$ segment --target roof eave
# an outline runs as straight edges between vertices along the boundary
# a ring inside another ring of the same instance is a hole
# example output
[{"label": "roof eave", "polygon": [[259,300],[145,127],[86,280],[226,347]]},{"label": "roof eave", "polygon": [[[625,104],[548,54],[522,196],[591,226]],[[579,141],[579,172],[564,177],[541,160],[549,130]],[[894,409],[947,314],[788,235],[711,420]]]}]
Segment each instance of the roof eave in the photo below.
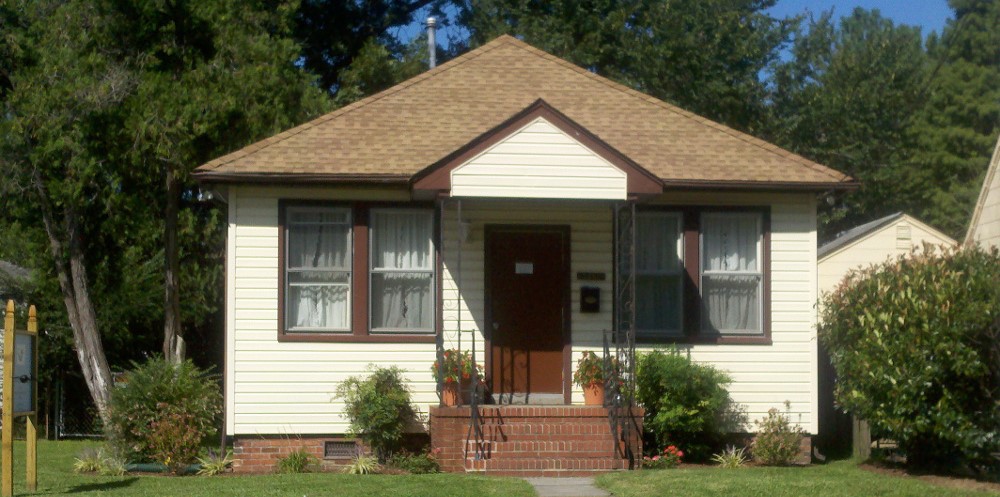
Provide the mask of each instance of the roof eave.
[{"label": "roof eave", "polygon": [[369,174],[334,174],[312,173],[247,173],[198,171],[192,174],[199,183],[226,184],[264,184],[287,185],[299,185],[303,184],[318,185],[393,185],[408,186],[411,177],[407,175]]},{"label": "roof eave", "polygon": [[817,182],[750,181],[710,180],[688,180],[662,179],[665,191],[683,189],[721,190],[730,191],[772,191],[781,192],[790,191],[813,192],[824,192],[836,190],[843,191],[852,191],[860,188],[860,183],[850,179],[843,181]]}]

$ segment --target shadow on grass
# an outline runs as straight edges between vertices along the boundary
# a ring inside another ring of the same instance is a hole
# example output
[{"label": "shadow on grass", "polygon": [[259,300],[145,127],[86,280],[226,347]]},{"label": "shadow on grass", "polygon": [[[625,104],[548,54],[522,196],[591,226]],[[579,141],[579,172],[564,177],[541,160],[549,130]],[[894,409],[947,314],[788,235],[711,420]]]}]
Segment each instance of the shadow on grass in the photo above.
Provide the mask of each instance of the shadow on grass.
[{"label": "shadow on grass", "polygon": [[107,482],[87,484],[74,486],[67,489],[66,494],[70,494],[99,491],[109,491],[129,487],[139,479],[136,477],[132,477],[119,480]]}]

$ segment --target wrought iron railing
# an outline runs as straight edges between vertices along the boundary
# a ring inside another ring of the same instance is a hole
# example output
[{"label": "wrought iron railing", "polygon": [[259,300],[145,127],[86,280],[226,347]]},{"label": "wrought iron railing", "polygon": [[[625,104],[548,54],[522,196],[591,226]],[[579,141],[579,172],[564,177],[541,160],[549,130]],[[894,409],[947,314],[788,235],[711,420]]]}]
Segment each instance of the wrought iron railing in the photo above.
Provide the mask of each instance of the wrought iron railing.
[{"label": "wrought iron railing", "polygon": [[614,240],[614,328],[604,333],[604,363],[606,383],[606,405],[612,430],[618,441],[617,456],[626,461],[630,469],[639,469],[641,458],[641,435],[636,421],[635,370],[635,305],[636,299],[635,276],[635,236],[635,202],[630,200],[615,205],[613,218]]}]

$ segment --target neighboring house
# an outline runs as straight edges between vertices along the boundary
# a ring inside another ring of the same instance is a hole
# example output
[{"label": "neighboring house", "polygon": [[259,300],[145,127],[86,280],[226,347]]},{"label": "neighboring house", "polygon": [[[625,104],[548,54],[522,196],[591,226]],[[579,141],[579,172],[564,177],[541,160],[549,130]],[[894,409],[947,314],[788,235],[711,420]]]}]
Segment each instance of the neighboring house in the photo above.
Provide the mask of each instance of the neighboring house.
[{"label": "neighboring house", "polygon": [[[850,271],[882,263],[899,255],[908,254],[915,250],[921,250],[925,243],[937,246],[954,246],[958,243],[948,236],[910,216],[900,212],[864,224],[841,233],[836,238],[818,248],[818,292],[821,299],[824,293],[833,292]],[[826,456],[843,455],[851,451],[853,425],[851,419],[836,408],[833,397],[835,373],[824,349],[819,354],[819,436],[815,442]],[[867,434],[867,424],[859,428]],[[862,438],[868,435],[858,435]]]},{"label": "neighboring house", "polygon": [[903,213],[896,213],[856,227],[840,234],[833,240],[818,248],[818,278],[820,294],[834,290],[837,286],[850,271],[882,263],[891,258],[922,248],[925,243],[940,246],[954,247],[958,244],[954,239],[908,215]]},{"label": "neighboring house", "polygon": [[976,204],[965,240],[966,244],[978,243],[984,246],[1000,247],[1000,138],[999,138],[986,174],[978,200]]},{"label": "neighboring house", "polygon": [[[812,434],[817,428],[816,298],[816,194],[857,186],[846,175],[608,80],[505,35],[392,88],[201,166],[194,175],[228,203],[226,306],[225,430],[234,439],[238,471],[264,469],[292,445],[329,458],[354,452],[340,441],[349,428],[334,391],[345,377],[364,374],[369,364],[401,367],[410,381],[415,403],[431,416],[432,438],[445,469],[551,474],[622,467],[599,462],[620,449],[608,430],[608,409],[564,407],[582,403],[582,391],[571,383],[573,365],[584,351],[600,351],[608,330],[634,331],[637,350],[674,345],[732,375],[731,394],[755,419],[790,400],[792,419]],[[484,366],[491,401],[545,405],[482,409],[479,421],[488,429],[475,437],[489,447],[481,461],[466,455],[470,410],[441,408],[430,368],[439,350],[455,347],[474,349]],[[526,432],[526,444],[539,452],[566,450],[543,460],[493,460]]]}]

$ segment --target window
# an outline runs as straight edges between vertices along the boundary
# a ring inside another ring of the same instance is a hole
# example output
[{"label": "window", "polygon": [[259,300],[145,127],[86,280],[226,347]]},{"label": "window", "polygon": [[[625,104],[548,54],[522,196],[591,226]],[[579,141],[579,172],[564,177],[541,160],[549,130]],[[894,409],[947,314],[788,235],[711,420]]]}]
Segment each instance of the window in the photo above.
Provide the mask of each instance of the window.
[{"label": "window", "polygon": [[436,328],[436,258],[433,241],[434,229],[434,211],[425,208],[370,206],[366,204],[342,205],[280,201],[279,206],[281,225],[280,233],[282,252],[279,321],[279,340],[328,341],[433,341]]},{"label": "window", "polygon": [[701,270],[702,330],[720,333],[762,333],[762,287],[763,277],[761,259],[762,246],[761,215],[757,213],[706,213],[701,216],[701,247],[702,257]]},{"label": "window", "polygon": [[683,282],[683,257],[682,218],[680,213],[650,212],[637,214],[636,271],[636,326],[638,334],[647,336],[664,335],[682,336]]},{"label": "window", "polygon": [[286,326],[289,331],[348,331],[350,324],[351,253],[351,209],[327,209],[315,207],[293,207],[286,211],[287,245],[285,261],[286,267]]},{"label": "window", "polygon": [[752,343],[769,343],[768,292],[769,215],[767,209],[752,207],[734,209],[684,207],[673,209],[651,209],[637,213],[636,223],[635,274],[636,296],[635,303],[637,338],[648,341],[702,341]]},{"label": "window", "polygon": [[434,311],[433,303],[434,273],[431,236],[433,221],[432,214],[426,211],[408,210],[372,209],[370,219],[370,246],[371,308],[370,323],[372,331],[395,332],[432,331]]}]

